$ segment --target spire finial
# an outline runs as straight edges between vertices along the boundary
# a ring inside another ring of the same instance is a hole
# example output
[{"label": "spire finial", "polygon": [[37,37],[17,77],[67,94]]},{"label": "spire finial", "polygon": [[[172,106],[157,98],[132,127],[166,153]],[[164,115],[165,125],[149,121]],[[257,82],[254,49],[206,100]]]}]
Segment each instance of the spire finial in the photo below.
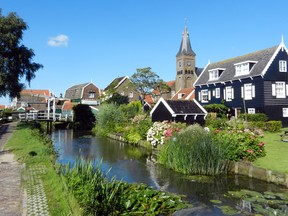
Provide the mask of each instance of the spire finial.
[{"label": "spire finial", "polygon": [[186,18],[188,17],[184,18],[185,24],[185,28],[187,26],[188,18]]},{"label": "spire finial", "polygon": [[284,43],[284,37],[282,33],[282,37],[281,42]]}]

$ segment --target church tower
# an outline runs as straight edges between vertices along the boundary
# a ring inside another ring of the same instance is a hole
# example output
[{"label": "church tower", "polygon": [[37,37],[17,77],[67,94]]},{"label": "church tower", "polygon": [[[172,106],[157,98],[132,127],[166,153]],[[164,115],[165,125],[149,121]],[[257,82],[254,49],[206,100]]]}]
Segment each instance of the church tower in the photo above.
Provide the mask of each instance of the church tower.
[{"label": "church tower", "polygon": [[182,39],[181,43],[180,48],[176,56],[176,75],[175,90],[176,92],[181,89],[186,88],[193,87],[193,85],[197,78],[197,76],[195,72],[195,59],[196,55],[192,49],[191,47],[188,30],[186,25],[182,34]]}]

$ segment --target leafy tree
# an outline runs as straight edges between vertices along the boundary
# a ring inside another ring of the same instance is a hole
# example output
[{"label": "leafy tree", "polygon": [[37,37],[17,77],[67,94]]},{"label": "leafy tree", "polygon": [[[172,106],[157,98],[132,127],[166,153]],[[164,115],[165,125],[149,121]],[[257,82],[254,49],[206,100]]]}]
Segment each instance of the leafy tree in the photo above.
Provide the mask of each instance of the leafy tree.
[{"label": "leafy tree", "polygon": [[6,17],[2,15],[2,12],[0,8],[0,96],[7,96],[7,95],[11,98],[18,96],[20,92],[25,86],[25,84],[20,82],[21,78],[25,77],[25,79],[30,85],[30,81],[35,77],[35,72],[44,66],[40,64],[32,62],[34,55],[34,51],[26,47],[21,43],[23,35],[23,31],[27,30],[28,27],[26,23],[14,13],[9,13]]},{"label": "leafy tree", "polygon": [[126,104],[130,103],[129,102],[129,100],[128,96],[124,96],[119,94],[119,93],[116,92],[112,94],[112,97],[111,97],[104,102],[111,103],[113,103],[117,105]]},{"label": "leafy tree", "polygon": [[140,68],[136,69],[136,73],[134,73],[131,77],[131,81],[142,95],[144,99],[146,95],[150,94],[152,90],[157,88],[161,82],[161,78],[160,80],[159,77],[155,72],[152,72],[150,67],[145,67],[147,68]]},{"label": "leafy tree", "polygon": [[95,121],[95,117],[90,108],[89,105],[81,104],[79,104],[73,107],[73,108],[75,119],[74,117],[75,128],[83,130],[90,130],[93,128]]}]

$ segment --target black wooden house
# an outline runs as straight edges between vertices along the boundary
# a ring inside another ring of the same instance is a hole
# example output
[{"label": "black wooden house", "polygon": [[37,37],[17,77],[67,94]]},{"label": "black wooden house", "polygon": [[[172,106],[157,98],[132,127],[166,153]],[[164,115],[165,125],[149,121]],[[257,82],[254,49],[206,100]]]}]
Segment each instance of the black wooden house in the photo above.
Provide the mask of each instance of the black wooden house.
[{"label": "black wooden house", "polygon": [[198,123],[202,125],[204,124],[206,115],[207,115],[207,111],[195,100],[165,100],[161,97],[151,111],[150,114],[152,118],[152,122],[158,121],[163,122],[161,121],[178,122],[182,122],[187,124],[191,124]]},{"label": "black wooden house", "polygon": [[194,84],[195,88],[195,97],[201,105],[204,105],[223,102],[234,111],[235,115],[245,111],[248,113],[265,113],[270,120],[281,120],[284,125],[288,125],[288,73],[287,69],[288,53],[283,41],[277,46],[226,60],[214,63],[209,63],[205,68]]}]

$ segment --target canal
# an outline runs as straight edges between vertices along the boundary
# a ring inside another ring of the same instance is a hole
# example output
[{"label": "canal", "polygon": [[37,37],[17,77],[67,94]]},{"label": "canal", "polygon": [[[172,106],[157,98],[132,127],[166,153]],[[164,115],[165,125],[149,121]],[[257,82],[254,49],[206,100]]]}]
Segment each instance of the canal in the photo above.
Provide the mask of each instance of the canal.
[{"label": "canal", "polygon": [[[230,191],[238,191],[242,190],[255,192],[254,194],[288,193],[286,188],[265,182],[238,175],[221,176],[217,178],[210,178],[198,176],[191,177],[185,176],[155,164],[151,160],[151,152],[144,148],[136,147],[113,140],[101,137],[96,137],[89,133],[81,133],[70,130],[55,130],[52,135],[55,150],[58,152],[58,163],[62,164],[75,163],[77,159],[81,159],[98,162],[102,161],[102,166],[103,172],[107,172],[110,168],[109,177],[116,176],[117,179],[132,183],[143,183],[159,190],[185,195],[185,199],[195,207],[184,213],[187,215],[244,215],[239,210],[246,211],[248,216],[253,210],[251,203],[228,196]],[[288,205],[283,204],[278,206],[280,214],[276,215],[288,215]],[[271,209],[268,204],[264,204],[267,208],[268,213]]]}]

